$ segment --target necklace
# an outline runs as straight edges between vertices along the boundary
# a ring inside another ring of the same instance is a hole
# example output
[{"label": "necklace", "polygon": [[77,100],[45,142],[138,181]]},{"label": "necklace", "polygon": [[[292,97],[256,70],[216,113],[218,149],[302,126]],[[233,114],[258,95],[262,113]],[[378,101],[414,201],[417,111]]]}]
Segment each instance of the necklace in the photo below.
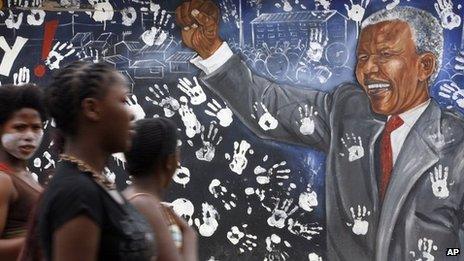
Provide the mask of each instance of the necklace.
[{"label": "necklace", "polygon": [[94,169],[87,164],[81,160],[75,157],[65,154],[60,154],[60,159],[66,161],[76,164],[79,170],[83,172],[90,173],[92,178],[94,179],[94,181],[102,185],[107,188],[107,189],[112,190],[116,189],[115,186],[114,182],[110,181],[103,173],[95,171]]}]

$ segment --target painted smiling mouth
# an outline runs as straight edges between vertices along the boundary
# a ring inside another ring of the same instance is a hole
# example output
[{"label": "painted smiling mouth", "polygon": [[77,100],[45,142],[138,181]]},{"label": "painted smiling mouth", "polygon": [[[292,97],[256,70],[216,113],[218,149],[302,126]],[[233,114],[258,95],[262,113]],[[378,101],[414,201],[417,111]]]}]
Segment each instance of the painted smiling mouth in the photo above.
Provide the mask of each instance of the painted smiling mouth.
[{"label": "painted smiling mouth", "polygon": [[378,95],[386,92],[390,90],[391,89],[391,85],[389,83],[381,82],[367,82],[365,85],[367,86],[367,90],[368,94],[373,95]]}]

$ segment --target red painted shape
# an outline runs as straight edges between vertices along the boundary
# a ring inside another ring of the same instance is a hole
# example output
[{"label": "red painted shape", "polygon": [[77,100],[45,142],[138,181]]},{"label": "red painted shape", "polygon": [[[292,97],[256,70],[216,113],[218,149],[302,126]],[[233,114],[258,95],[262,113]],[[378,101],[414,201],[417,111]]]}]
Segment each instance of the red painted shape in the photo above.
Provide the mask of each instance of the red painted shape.
[{"label": "red painted shape", "polygon": [[[44,30],[44,35],[42,48],[42,52],[41,56],[42,60],[46,59],[52,47],[52,43],[55,36],[56,30],[58,26],[58,20],[53,20],[45,23]],[[46,67],[42,64],[38,64],[34,69],[34,74],[38,77],[42,77],[44,76],[46,71]]]}]

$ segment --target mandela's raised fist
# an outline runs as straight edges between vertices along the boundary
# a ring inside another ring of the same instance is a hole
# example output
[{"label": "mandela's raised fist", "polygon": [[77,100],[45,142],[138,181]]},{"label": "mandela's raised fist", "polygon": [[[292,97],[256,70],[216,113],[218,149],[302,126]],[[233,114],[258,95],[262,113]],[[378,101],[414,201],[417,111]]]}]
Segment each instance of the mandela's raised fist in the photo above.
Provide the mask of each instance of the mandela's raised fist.
[{"label": "mandela's raised fist", "polygon": [[189,0],[191,1],[186,1],[176,8],[176,22],[181,28],[182,36],[182,40],[185,45],[195,51],[204,59],[209,57],[219,48],[222,43],[222,41],[219,36],[219,9],[213,1],[209,0]]}]

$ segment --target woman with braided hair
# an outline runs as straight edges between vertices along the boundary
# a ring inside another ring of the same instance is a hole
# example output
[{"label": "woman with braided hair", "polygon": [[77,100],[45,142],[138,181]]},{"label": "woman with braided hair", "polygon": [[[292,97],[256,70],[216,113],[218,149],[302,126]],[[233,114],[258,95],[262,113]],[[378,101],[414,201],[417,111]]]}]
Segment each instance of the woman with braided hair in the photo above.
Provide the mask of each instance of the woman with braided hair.
[{"label": "woman with braided hair", "polygon": [[177,127],[171,120],[160,117],[159,118],[143,119],[136,122],[136,132],[132,140],[132,145],[130,150],[125,153],[129,173],[132,177],[132,185],[127,188],[123,193],[129,200],[148,220],[156,236],[157,248],[159,251],[158,261],[178,261],[183,260],[194,261],[198,260],[197,251],[197,239],[195,231],[183,220],[174,213],[171,208],[162,204],[164,192],[170,183],[173,175],[178,166],[179,154],[177,147]]},{"label": "woman with braided hair", "polygon": [[27,169],[27,160],[31,158],[41,143],[43,132],[43,123],[46,119],[42,93],[38,87],[31,84],[21,86],[9,85],[0,86],[0,134],[1,138],[0,153],[0,261],[16,260],[24,243],[30,211],[34,208],[43,189]]},{"label": "woman with braided hair", "polygon": [[126,151],[130,146],[133,133],[131,126],[133,116],[126,103],[128,91],[126,79],[119,72],[109,65],[101,63],[75,62],[61,69],[55,76],[46,91],[45,100],[51,117],[55,120],[56,126],[65,137],[64,150],[53,177],[44,193],[37,212],[38,218],[38,234],[41,252],[46,260],[152,260],[155,253],[154,235],[149,225],[142,215],[117,192],[112,184],[102,172],[111,154]]}]

